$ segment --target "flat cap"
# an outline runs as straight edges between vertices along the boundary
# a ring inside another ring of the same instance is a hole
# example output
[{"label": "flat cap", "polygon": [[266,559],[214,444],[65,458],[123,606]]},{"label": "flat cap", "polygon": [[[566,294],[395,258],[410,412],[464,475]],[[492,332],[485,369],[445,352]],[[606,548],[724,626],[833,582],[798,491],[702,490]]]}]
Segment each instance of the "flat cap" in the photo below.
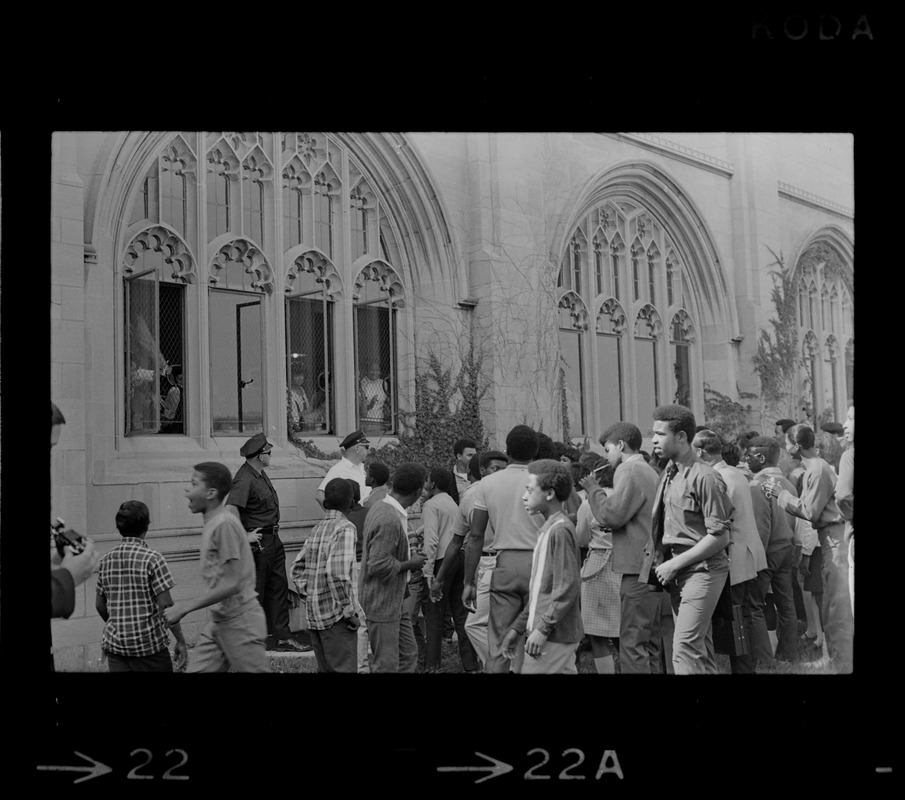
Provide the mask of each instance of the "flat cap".
[{"label": "flat cap", "polygon": [[345,437],[339,445],[341,449],[345,450],[358,444],[369,444],[369,440],[365,436],[362,430],[356,430]]},{"label": "flat cap", "polygon": [[240,449],[240,455],[246,458],[251,458],[257,455],[268,445],[272,446],[267,440],[265,434],[262,432],[253,436],[244,443]]},{"label": "flat cap", "polygon": [[829,422],[821,424],[821,430],[837,436],[841,436],[844,432],[843,427],[840,423],[836,422]]}]

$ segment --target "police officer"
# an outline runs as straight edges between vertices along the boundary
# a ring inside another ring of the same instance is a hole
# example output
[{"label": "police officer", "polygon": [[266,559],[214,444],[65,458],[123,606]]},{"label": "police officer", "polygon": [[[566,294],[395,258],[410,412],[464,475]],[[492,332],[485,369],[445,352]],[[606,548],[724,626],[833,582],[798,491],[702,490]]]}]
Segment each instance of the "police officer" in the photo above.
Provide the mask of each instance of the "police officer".
[{"label": "police officer", "polygon": [[263,432],[253,435],[239,450],[246,461],[236,472],[228,498],[228,508],[237,515],[248,533],[255,559],[256,571],[256,589],[266,617],[268,634],[277,640],[276,651],[303,652],[311,650],[311,645],[302,645],[291,639],[289,625],[289,602],[284,547],[279,537],[279,502],[274,488],[264,469],[269,466],[272,447]]}]

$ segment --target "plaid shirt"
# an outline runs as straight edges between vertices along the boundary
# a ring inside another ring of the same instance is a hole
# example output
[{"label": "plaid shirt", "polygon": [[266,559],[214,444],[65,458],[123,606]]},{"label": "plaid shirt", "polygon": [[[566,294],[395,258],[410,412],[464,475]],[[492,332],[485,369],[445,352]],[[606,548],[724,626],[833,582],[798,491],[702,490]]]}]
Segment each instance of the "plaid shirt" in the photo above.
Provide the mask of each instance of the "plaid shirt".
[{"label": "plaid shirt", "polygon": [[157,604],[157,596],[175,585],[164,556],[150,548],[142,538],[124,536],[122,541],[101,559],[98,571],[97,592],[106,598],[109,617],[103,632],[102,646],[105,651],[121,656],[138,657],[156,654],[169,646],[169,628]]},{"label": "plaid shirt", "polygon": [[352,589],[352,566],[355,560],[356,527],[341,513],[332,509],[326,511],[326,517],[317,524],[293,563],[291,572],[293,581],[300,595],[306,599],[306,613],[308,626],[316,630],[326,630],[345,616],[350,616],[353,610]]}]

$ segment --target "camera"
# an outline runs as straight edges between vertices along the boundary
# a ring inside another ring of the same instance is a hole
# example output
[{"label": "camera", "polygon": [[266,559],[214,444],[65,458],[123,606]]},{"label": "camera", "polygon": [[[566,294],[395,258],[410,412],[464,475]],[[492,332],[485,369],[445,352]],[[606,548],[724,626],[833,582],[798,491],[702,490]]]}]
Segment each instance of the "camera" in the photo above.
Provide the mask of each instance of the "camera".
[{"label": "camera", "polygon": [[73,529],[67,529],[64,520],[57,518],[56,522],[50,525],[51,533],[58,551],[61,557],[65,555],[66,547],[75,555],[82,553],[87,545],[87,539]]}]

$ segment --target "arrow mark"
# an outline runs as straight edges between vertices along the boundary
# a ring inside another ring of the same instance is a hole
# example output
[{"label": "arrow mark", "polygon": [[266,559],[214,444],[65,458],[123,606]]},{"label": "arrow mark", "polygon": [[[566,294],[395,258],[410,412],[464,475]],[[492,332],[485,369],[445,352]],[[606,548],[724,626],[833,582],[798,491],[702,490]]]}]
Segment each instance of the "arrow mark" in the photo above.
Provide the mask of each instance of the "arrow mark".
[{"label": "arrow mark", "polygon": [[92,766],[45,765],[38,765],[36,768],[43,771],[64,771],[85,772],[90,773],[75,780],[74,784],[92,779],[103,775],[112,772],[112,768],[74,750],[75,755],[92,764]]},{"label": "arrow mark", "polygon": [[437,772],[454,772],[458,771],[467,772],[482,772],[487,771],[489,774],[475,781],[476,784],[507,773],[512,771],[513,767],[506,763],[476,751],[475,755],[491,762],[492,766],[483,765],[477,766],[460,766],[462,767],[451,766],[437,767]]}]

